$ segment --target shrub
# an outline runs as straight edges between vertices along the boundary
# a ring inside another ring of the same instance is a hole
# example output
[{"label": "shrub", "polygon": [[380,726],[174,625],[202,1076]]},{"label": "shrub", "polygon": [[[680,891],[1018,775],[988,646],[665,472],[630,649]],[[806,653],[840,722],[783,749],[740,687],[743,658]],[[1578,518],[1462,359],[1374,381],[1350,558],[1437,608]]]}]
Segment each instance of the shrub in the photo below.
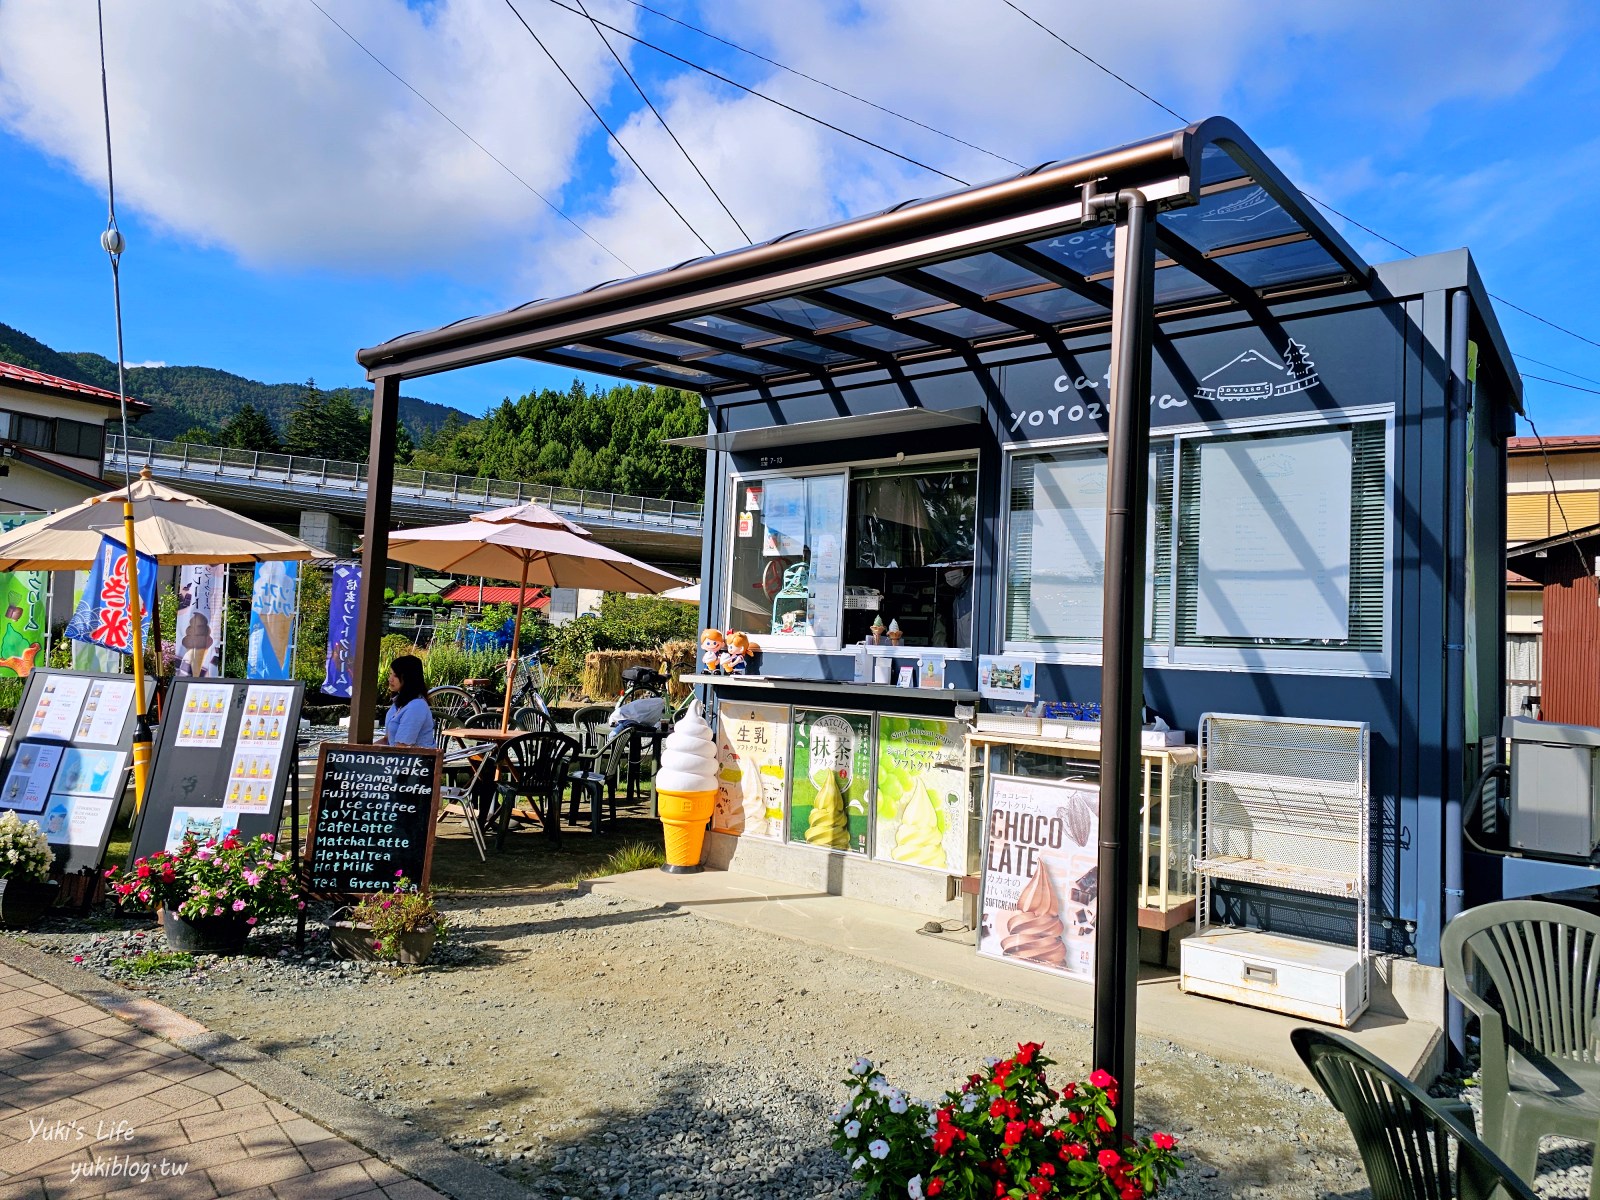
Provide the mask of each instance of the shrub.
[{"label": "shrub", "polygon": [[24,821],[13,811],[0,812],[0,879],[34,880],[42,883],[48,880],[53,859],[47,838],[37,821]]},{"label": "shrub", "polygon": [[296,870],[288,855],[275,849],[273,834],[261,834],[247,842],[241,841],[236,829],[219,839],[211,838],[202,843],[187,835],[177,852],[162,851],[136,860],[131,868],[113,867],[105,872],[112,900],[121,906],[149,908],[160,905],[188,920],[237,914],[253,926],[259,919],[288,915],[305,906],[296,889]]},{"label": "shrub", "polygon": [[436,909],[430,893],[418,887],[401,874],[389,891],[368,895],[351,909],[349,921],[370,928],[373,939],[373,948],[389,959],[398,957],[400,936],[432,927],[442,942],[447,930],[446,919]]}]

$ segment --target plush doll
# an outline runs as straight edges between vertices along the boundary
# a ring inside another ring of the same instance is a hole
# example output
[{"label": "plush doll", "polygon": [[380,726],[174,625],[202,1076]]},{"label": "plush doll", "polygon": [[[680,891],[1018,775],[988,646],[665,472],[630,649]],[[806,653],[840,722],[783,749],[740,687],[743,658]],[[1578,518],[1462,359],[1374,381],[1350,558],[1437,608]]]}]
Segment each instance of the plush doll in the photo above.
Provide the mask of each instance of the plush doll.
[{"label": "plush doll", "polygon": [[725,637],[721,631],[713,628],[709,628],[702,631],[700,636],[701,664],[704,671],[714,674],[721,673],[727,658],[727,646]]},{"label": "plush doll", "polygon": [[728,650],[724,660],[723,669],[724,673],[732,675],[744,675],[754,667],[755,656],[759,651],[759,647],[752,643],[746,634],[734,630],[727,635],[727,644]]}]

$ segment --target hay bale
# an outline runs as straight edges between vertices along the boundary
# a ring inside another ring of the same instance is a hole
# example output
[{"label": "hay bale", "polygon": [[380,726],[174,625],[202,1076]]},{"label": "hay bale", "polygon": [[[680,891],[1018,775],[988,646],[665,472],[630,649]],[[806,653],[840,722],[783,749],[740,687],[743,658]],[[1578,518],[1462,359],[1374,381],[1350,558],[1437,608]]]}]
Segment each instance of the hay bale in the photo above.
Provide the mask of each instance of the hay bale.
[{"label": "hay bale", "polygon": [[645,650],[605,650],[591,652],[585,656],[581,685],[582,693],[596,702],[606,703],[616,699],[623,691],[622,672],[630,667],[641,666],[658,669],[660,664],[660,652]]}]

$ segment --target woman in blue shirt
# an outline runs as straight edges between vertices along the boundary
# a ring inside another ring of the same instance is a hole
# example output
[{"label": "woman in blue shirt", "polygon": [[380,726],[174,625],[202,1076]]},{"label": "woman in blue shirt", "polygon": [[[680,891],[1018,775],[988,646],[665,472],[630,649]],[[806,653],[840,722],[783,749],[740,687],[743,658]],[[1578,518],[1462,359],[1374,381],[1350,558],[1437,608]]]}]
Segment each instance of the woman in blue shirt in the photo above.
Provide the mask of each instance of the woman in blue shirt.
[{"label": "woman in blue shirt", "polygon": [[384,735],[378,744],[436,749],[437,743],[434,717],[429,706],[422,662],[416,656],[404,655],[392,660],[388,683],[393,700],[385,718]]}]

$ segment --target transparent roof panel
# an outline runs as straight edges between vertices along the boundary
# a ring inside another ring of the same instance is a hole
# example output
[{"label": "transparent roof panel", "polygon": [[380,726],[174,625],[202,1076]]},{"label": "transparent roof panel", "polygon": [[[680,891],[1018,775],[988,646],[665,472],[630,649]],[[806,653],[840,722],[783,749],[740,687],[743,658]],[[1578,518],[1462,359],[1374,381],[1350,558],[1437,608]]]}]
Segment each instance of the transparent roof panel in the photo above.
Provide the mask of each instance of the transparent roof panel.
[{"label": "transparent roof panel", "polygon": [[1113,263],[1113,227],[1107,223],[1031,244],[1031,247],[1080,275],[1086,276],[1111,270]]},{"label": "transparent roof panel", "polygon": [[698,384],[722,382],[724,378],[710,373],[685,367],[670,366],[665,364],[650,363],[631,367],[637,373],[652,376],[658,376],[673,382],[681,382],[686,381]]},{"label": "transparent roof panel", "polygon": [[1197,249],[1203,251],[1276,237],[1301,230],[1302,226],[1259,185],[1249,184],[1205,195],[1194,207],[1163,213],[1161,223]]},{"label": "transparent roof panel", "polygon": [[1173,265],[1158,269],[1155,273],[1155,303],[1158,307],[1201,298],[1214,297],[1218,294],[1215,289],[1184,268]]},{"label": "transparent roof panel", "polygon": [[1039,277],[1025,268],[993,253],[982,253],[949,262],[931,265],[922,269],[928,274],[982,296],[1040,283]]},{"label": "transparent roof panel", "polygon": [[831,336],[856,342],[875,349],[895,352],[928,348],[932,343],[891,328],[870,325],[852,329],[835,331]]},{"label": "transparent roof panel", "polygon": [[857,356],[833,348],[806,341],[793,340],[773,344],[765,348],[786,356],[810,361],[822,365],[832,365],[855,361]]},{"label": "transparent roof panel", "polygon": [[698,359],[691,365],[726,369],[750,374],[765,375],[779,374],[794,369],[732,353],[722,353]]},{"label": "transparent roof panel", "polygon": [[597,365],[616,367],[632,367],[641,361],[633,357],[587,346],[568,345],[555,348],[558,353],[569,357],[593,362]]},{"label": "transparent roof panel", "polygon": [[609,341],[682,356],[704,352],[705,347],[648,330],[632,330],[610,335]]},{"label": "transparent roof panel", "polygon": [[843,299],[866,305],[889,316],[908,311],[930,307],[943,303],[940,299],[909,285],[890,278],[879,277],[830,288],[829,293]]},{"label": "transparent roof panel", "polygon": [[702,333],[725,340],[746,344],[771,340],[772,334],[734,319],[715,314],[707,314],[674,323],[672,327],[681,329],[688,334]]},{"label": "transparent roof panel", "polygon": [[1342,274],[1344,269],[1318,242],[1306,240],[1263,248],[1225,257],[1216,261],[1248,286],[1256,288],[1329,277]]},{"label": "transparent roof panel", "polygon": [[840,324],[845,320],[838,313],[810,303],[799,297],[786,297],[750,306],[752,311],[770,315],[775,319],[810,330],[824,329]]},{"label": "transparent roof panel", "polygon": [[1057,288],[997,302],[1009,308],[1014,308],[1027,315],[1056,324],[1066,324],[1105,315],[1109,310],[1111,291],[1106,287],[1106,305],[1097,305],[1067,289]]},{"label": "transparent roof panel", "polygon": [[1248,173],[1226,150],[1216,143],[1212,142],[1203,147],[1201,155],[1200,182],[1202,187],[1243,177]]},{"label": "transparent roof panel", "polygon": [[938,312],[921,314],[915,318],[917,324],[929,326],[968,339],[981,338],[1000,334],[1017,332],[1015,327],[987,315],[960,308]]}]

